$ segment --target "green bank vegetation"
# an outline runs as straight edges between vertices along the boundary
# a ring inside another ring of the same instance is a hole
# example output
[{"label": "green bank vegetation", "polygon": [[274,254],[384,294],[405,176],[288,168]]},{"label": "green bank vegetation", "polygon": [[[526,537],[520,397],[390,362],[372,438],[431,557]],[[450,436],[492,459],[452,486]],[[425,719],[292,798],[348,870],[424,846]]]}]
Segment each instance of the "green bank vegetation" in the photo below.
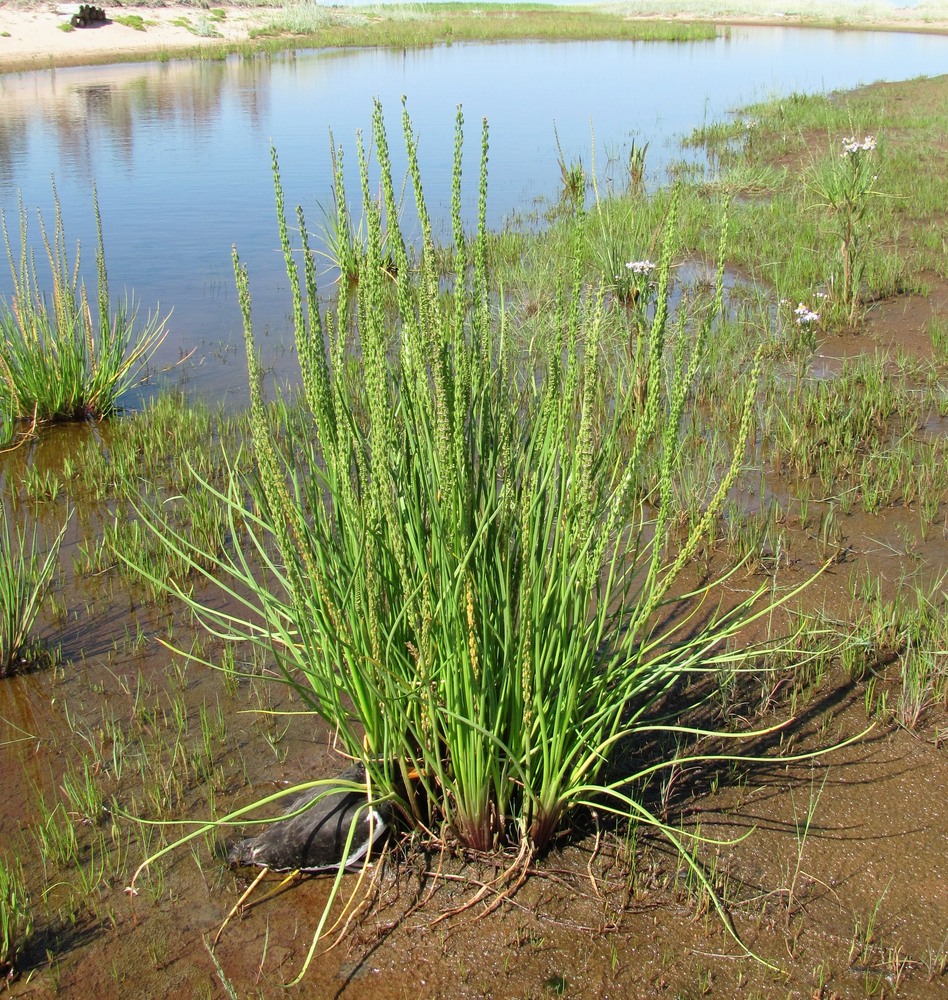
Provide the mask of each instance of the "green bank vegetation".
[{"label": "green bank vegetation", "polygon": [[713,39],[718,34],[713,25],[631,19],[615,13],[586,8],[581,10],[537,4],[518,4],[498,6],[445,3],[344,9],[316,7],[310,4],[293,4],[281,9],[259,27],[252,30],[251,37],[289,35],[311,37],[316,45],[329,47],[372,46],[408,48],[442,43],[527,40],[569,41],[592,40],[665,41],[696,41]]},{"label": "green bank vegetation", "polygon": [[[309,45],[313,47],[348,47],[369,46],[407,48],[466,41],[473,42],[527,40],[568,41],[616,40],[637,41],[707,41],[728,30],[704,23],[634,19],[606,10],[560,7],[532,4],[479,7],[473,4],[395,4],[378,7],[329,7],[300,2],[281,6],[264,4],[256,7],[248,37],[239,41],[224,40],[220,27],[227,18],[224,9],[199,10],[182,4],[183,12],[170,22],[202,40],[192,46],[157,47],[152,51],[84,53],[58,52],[43,58],[42,67],[179,58],[218,60],[233,54],[249,57]],[[36,56],[9,57],[1,64],[4,72],[37,69]],[[153,23],[132,12],[114,16],[115,22],[146,33]]]}]

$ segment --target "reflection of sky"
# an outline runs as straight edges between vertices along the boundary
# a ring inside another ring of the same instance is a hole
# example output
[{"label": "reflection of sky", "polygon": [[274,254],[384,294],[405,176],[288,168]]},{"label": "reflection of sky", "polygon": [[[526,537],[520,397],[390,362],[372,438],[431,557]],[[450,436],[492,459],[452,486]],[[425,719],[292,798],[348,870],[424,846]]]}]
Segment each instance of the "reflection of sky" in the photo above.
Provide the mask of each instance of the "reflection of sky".
[{"label": "reflection of sky", "polygon": [[[428,203],[435,217],[447,217],[455,108],[463,103],[467,125],[465,155],[469,216],[473,216],[481,117],[491,122],[490,199],[492,223],[558,188],[559,179],[553,130],[555,120],[565,156],[589,164],[590,124],[595,128],[598,164],[602,167],[610,150],[622,153],[632,140],[649,143],[647,167],[654,182],[678,153],[672,139],[749,101],[781,93],[843,88],[878,79],[942,72],[948,64],[948,37],[737,27],[728,39],[690,44],[593,42],[444,46],[405,52],[378,50],[277,55],[267,59],[89,68],[0,77],[0,200],[10,228],[19,189],[27,206],[51,217],[50,173],[55,173],[70,242],[81,237],[87,266],[95,262],[90,191],[93,177],[98,185],[113,292],[133,287],[146,305],[175,308],[166,361],[194,345],[208,355],[219,340],[235,341],[239,327],[230,255],[233,242],[250,268],[256,313],[276,344],[286,343],[286,281],[277,247],[269,163],[271,139],[278,147],[289,209],[302,202],[311,231],[322,224],[318,205],[331,206],[328,129],[345,149],[349,198],[358,193],[354,135],[359,128],[368,133],[373,97],[384,103],[396,172],[405,169],[400,132],[400,95],[406,94],[417,134]],[[0,296],[9,292],[9,274],[0,266]],[[233,365],[229,383],[243,385],[238,365]]]}]

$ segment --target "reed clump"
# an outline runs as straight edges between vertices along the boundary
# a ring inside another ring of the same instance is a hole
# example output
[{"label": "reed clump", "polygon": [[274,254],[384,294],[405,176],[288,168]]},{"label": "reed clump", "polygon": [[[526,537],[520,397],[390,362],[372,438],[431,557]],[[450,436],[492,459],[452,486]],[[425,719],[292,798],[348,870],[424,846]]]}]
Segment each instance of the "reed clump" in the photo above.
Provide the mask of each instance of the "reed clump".
[{"label": "reed clump", "polygon": [[[670,319],[670,272],[677,239],[675,195],[662,226],[652,317],[642,330],[635,370],[617,378],[603,365],[604,289],[575,282],[561,289],[547,318],[545,347],[517,342],[490,284],[487,263],[487,128],[483,129],[478,232],[468,239],[461,222],[463,118],[458,112],[453,185],[453,266],[444,274],[426,211],[412,125],[405,111],[403,124],[423,241],[414,255],[401,237],[381,106],[375,106],[372,141],[381,167],[381,198],[371,197],[366,151],[358,145],[367,244],[357,285],[340,284],[336,306],[321,316],[305,219],[297,208],[302,254],[291,246],[276,153],[273,158],[280,231],[291,289],[304,401],[304,423],[277,420],[262,396],[262,374],[254,346],[248,273],[233,254],[251,371],[251,424],[256,471],[249,481],[235,474],[224,489],[200,483],[228,506],[232,532],[246,543],[220,555],[202,550],[154,514],[144,516],[161,542],[243,605],[247,614],[222,613],[186,587],[138,568],[154,584],[177,594],[213,634],[252,642],[276,657],[284,681],[333,727],[345,754],[365,764],[372,801],[390,801],[406,822],[464,850],[516,849],[524,860],[547,848],[579,811],[590,807],[654,825],[689,859],[697,855],[693,844],[649,809],[640,787],[650,776],[681,763],[676,754],[606,771],[620,747],[661,734],[708,735],[685,719],[700,698],[691,681],[750,655],[726,650],[727,641],[782,601],[773,596],[758,603],[768,584],[726,608],[703,601],[721,580],[688,591],[679,579],[714,524],[739,473],[756,397],[756,370],[746,382],[736,443],[725,467],[705,486],[703,507],[691,522],[678,516],[682,420],[698,379],[705,344],[722,308],[726,223],[722,228],[716,279],[708,303],[685,305]],[[693,861],[694,876],[721,907],[699,863]]]},{"label": "reed clump", "polygon": [[26,886],[21,863],[15,859],[9,861],[0,855],[0,977],[7,980],[13,979],[17,971],[17,959],[32,938],[34,925],[30,898]]},{"label": "reed clump", "polygon": [[21,203],[19,215],[20,250],[14,253],[4,215],[0,219],[14,289],[9,302],[0,299],[0,429],[12,434],[15,420],[37,422],[106,417],[115,411],[119,397],[132,386],[165,337],[165,321],[151,315],[140,325],[135,302],[127,298],[114,312],[110,300],[100,215],[95,191],[93,200],[97,231],[97,291],[94,305],[90,303],[84,281],[80,279],[80,249],[77,245],[74,261],[69,263],[60,205],[54,189],[55,219],[51,233],[40,215],[39,224],[50,273],[50,290],[48,295],[41,280],[28,241],[28,218]]},{"label": "reed clump", "polygon": [[44,547],[35,522],[31,531],[22,527],[15,519],[7,504],[0,500],[0,678],[35,659],[39,652],[39,647],[31,641],[30,635],[48,587],[57,568],[59,551],[68,523],[68,519],[50,545]]}]

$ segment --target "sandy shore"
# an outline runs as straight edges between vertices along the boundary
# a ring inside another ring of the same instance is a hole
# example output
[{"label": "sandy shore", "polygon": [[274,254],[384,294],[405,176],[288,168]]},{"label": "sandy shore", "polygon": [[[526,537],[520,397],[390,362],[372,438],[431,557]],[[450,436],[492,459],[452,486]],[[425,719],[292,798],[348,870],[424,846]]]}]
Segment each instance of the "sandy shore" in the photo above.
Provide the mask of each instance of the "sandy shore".
[{"label": "sandy shore", "polygon": [[[273,12],[272,8],[263,12],[258,8],[228,8],[223,20],[210,21],[206,13],[192,6],[132,7],[118,7],[102,3],[108,20],[65,32],[62,27],[70,21],[66,11],[77,6],[64,4],[29,8],[0,6],[0,72],[127,60],[247,40],[250,30]],[[145,31],[119,23],[114,18],[138,14],[145,22]],[[204,37],[195,33],[210,28],[221,37]],[[186,20],[194,30],[174,21]]]},{"label": "sandy shore", "polygon": [[[8,4],[0,1],[0,73],[65,66],[126,61],[246,41],[252,29],[275,15],[277,7],[224,7],[226,14],[221,20],[211,19],[206,11],[192,5],[175,4],[153,7],[103,5],[108,20],[69,31],[63,30],[77,4]],[[793,24],[805,21],[806,17],[755,13],[753,0],[748,1],[746,13],[712,14],[684,4],[673,12],[662,7],[650,12],[642,7],[640,16],[673,19],[696,19],[732,23],[764,23]],[[879,21],[857,17],[853,26],[891,30],[916,30],[948,33],[948,19],[914,18],[912,9],[905,9]],[[144,31],[121,23],[116,18],[136,14],[144,20]]]}]

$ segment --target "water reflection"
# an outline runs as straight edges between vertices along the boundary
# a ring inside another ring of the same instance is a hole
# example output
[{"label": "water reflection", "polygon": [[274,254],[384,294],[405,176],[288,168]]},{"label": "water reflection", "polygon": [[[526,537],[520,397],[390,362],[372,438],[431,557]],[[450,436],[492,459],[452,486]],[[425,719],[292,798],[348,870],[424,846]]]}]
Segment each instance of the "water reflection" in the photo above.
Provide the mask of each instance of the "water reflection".
[{"label": "water reflection", "polygon": [[[435,217],[447,219],[455,106],[463,103],[467,119],[468,217],[473,217],[480,118],[491,123],[491,222],[497,224],[510,213],[556,191],[559,181],[552,124],[555,120],[566,158],[589,161],[590,126],[594,124],[600,165],[635,141],[648,143],[649,182],[662,181],[668,163],[681,155],[672,139],[740,104],[775,93],[829,89],[943,70],[948,43],[945,37],[742,27],[711,42],[458,45],[408,51],[375,50],[313,51],[212,61],[83,68],[0,77],[0,208],[15,216],[18,189],[26,205],[52,217],[50,175],[55,173],[67,234],[82,241],[87,265],[93,262],[92,182],[98,187],[113,289],[134,288],[147,306],[175,306],[164,363],[204,343],[206,364],[194,373],[195,384],[206,385],[212,368],[223,386],[245,388],[239,364],[214,364],[216,352],[229,357],[240,330],[229,254],[234,242],[249,266],[259,327],[271,331],[276,367],[287,348],[286,285],[277,245],[270,174],[270,141],[278,148],[289,205],[303,203],[310,227],[316,229],[331,199],[328,130],[345,146],[351,191],[356,191],[354,135],[368,126],[373,98],[383,99],[392,136],[399,134],[400,96],[405,94],[420,138],[420,156],[429,204]],[[394,170],[405,170],[400,142],[393,141]],[[0,266],[0,295],[9,295],[9,275]]]},{"label": "water reflection", "polygon": [[16,74],[0,79],[4,111],[0,121],[0,177],[4,185],[15,183],[17,167],[33,142],[40,156],[50,153],[59,161],[57,174],[63,167],[79,176],[91,178],[95,153],[110,152],[130,167],[134,161],[136,138],[156,127],[186,132],[193,142],[209,135],[221,118],[229,93],[238,101],[240,127],[255,128],[268,114],[269,68],[261,58],[236,58],[226,61],[183,62],[60,70],[46,74]]}]

